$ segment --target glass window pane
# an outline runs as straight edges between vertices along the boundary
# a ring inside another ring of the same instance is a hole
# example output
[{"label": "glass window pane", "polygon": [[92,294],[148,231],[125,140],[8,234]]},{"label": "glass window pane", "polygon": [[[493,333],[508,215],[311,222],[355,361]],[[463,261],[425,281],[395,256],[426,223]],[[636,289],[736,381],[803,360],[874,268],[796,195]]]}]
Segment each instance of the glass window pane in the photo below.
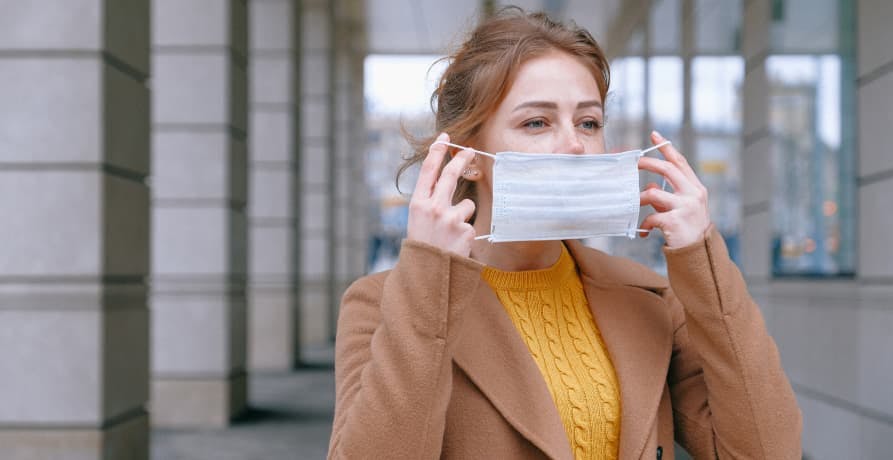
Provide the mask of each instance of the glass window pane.
[{"label": "glass window pane", "polygon": [[838,6],[840,0],[774,0],[772,10],[772,46],[774,51],[781,53],[818,53],[837,52],[839,43],[838,36],[839,26],[838,21],[839,17]]},{"label": "glass window pane", "polygon": [[369,55],[365,61],[364,87],[365,99],[365,124],[367,133],[366,160],[364,170],[369,206],[370,231],[368,244],[367,267],[368,271],[378,271],[391,268],[396,261],[401,242],[405,235],[408,216],[408,198],[416,182],[418,167],[411,168],[401,178],[399,192],[395,184],[396,172],[411,149],[403,135],[403,128],[417,136],[430,134],[433,126],[433,115],[429,104],[430,96],[446,65],[442,62],[431,67],[439,56],[429,55]]},{"label": "glass window pane", "polygon": [[681,0],[653,0],[650,15],[650,24],[651,54],[679,54],[681,50]]},{"label": "glass window pane", "polygon": [[712,54],[728,54],[737,53],[740,49],[741,20],[743,7],[740,0],[695,0],[695,44],[697,53]]},{"label": "glass window pane", "polygon": [[733,259],[738,260],[738,247],[740,224],[741,189],[739,159],[741,120],[741,87],[744,74],[744,62],[740,56],[700,56],[692,60],[692,120],[694,131],[698,176],[710,193],[709,207],[712,221],[725,239]]},{"label": "glass window pane", "polygon": [[[656,129],[669,139],[678,141],[681,129],[683,93],[682,88],[682,59],[677,56],[650,57],[646,71],[645,60],[639,57],[628,57],[615,60],[612,67],[612,90],[608,98],[607,121],[608,150],[614,152],[643,148],[648,146],[647,135],[652,129]],[[665,259],[662,254],[663,238],[656,234],[649,238],[632,240],[617,238],[592,240],[588,243],[614,254],[630,258],[644,264],[661,273],[665,273]],[[645,75],[647,71],[648,77],[649,95],[645,95]],[[640,220],[644,218],[648,208],[643,208]],[[642,180],[650,180],[644,173]]]},{"label": "glass window pane", "polygon": [[642,29],[638,28],[631,36],[624,53],[625,56],[640,56],[644,55],[644,33]]},{"label": "glass window pane", "polygon": [[607,148],[611,151],[622,151],[637,148],[642,138],[643,129],[642,125],[645,113],[644,92],[644,60],[639,57],[618,58],[612,63],[611,72],[611,88],[606,100],[606,124]]},{"label": "glass window pane", "polygon": [[715,131],[738,132],[741,127],[741,113],[740,88],[744,73],[744,62],[740,56],[701,56],[693,59],[692,66],[692,95],[693,105],[692,120],[696,129],[706,131]]},{"label": "glass window pane", "polygon": [[669,139],[674,139],[680,130],[683,116],[682,59],[677,56],[662,56],[649,59],[649,79],[650,89],[648,105],[648,111],[653,128],[658,130]]},{"label": "glass window pane", "polygon": [[842,58],[836,54],[790,55],[769,57],[766,63],[770,86],[770,123],[773,139],[774,190],[772,203],[773,221],[773,272],[777,275],[827,275],[851,273],[854,269],[852,252],[852,175],[849,168],[853,153],[852,145],[842,142],[842,109],[850,104],[842,104],[841,92],[844,84],[852,85],[842,79]]}]

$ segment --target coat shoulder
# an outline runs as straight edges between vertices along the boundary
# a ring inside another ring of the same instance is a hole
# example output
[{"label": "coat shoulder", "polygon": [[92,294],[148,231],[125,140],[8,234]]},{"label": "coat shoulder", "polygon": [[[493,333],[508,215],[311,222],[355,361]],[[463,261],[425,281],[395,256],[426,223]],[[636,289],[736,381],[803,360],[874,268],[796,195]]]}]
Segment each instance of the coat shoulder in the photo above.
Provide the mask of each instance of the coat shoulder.
[{"label": "coat shoulder", "polygon": [[363,290],[361,291],[376,290],[380,290],[388,276],[389,276],[392,270],[386,270],[369,274],[368,274],[358,278],[349,285],[345,293],[349,293],[352,291]]},{"label": "coat shoulder", "polygon": [[343,323],[351,321],[353,317],[358,315],[377,314],[380,307],[379,303],[381,298],[384,284],[391,270],[363,276],[352,282],[344,292],[342,297],[338,323],[340,328]]}]

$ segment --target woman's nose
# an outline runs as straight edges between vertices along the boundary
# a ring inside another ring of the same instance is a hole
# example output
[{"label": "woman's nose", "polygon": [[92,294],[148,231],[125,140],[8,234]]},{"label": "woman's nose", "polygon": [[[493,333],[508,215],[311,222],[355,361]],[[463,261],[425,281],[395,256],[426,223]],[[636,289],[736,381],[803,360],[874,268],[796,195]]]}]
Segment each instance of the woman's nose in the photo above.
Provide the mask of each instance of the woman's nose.
[{"label": "woman's nose", "polygon": [[565,153],[582,154],[585,152],[585,147],[574,127],[573,126],[569,129],[564,130],[564,133],[561,152]]}]

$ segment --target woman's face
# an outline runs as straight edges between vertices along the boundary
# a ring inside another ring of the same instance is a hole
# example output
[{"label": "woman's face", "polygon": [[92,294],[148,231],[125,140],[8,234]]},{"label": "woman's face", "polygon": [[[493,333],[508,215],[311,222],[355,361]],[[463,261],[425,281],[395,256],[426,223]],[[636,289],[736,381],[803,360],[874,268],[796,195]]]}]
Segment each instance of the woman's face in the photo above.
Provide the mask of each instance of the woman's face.
[{"label": "woman's face", "polygon": [[533,153],[601,153],[605,152],[603,103],[596,80],[588,68],[576,58],[563,52],[556,51],[529,60],[522,65],[509,91],[495,112],[482,126],[480,149],[490,152],[511,151]]}]

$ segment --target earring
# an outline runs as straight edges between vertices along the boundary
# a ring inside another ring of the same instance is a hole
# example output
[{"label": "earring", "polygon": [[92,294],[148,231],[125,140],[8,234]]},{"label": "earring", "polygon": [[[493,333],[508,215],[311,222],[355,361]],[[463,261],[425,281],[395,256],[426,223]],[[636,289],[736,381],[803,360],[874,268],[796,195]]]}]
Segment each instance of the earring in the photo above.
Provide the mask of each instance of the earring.
[{"label": "earring", "polygon": [[471,180],[475,179],[480,175],[480,171],[478,169],[474,168],[467,168],[463,171],[462,176],[467,180]]}]

